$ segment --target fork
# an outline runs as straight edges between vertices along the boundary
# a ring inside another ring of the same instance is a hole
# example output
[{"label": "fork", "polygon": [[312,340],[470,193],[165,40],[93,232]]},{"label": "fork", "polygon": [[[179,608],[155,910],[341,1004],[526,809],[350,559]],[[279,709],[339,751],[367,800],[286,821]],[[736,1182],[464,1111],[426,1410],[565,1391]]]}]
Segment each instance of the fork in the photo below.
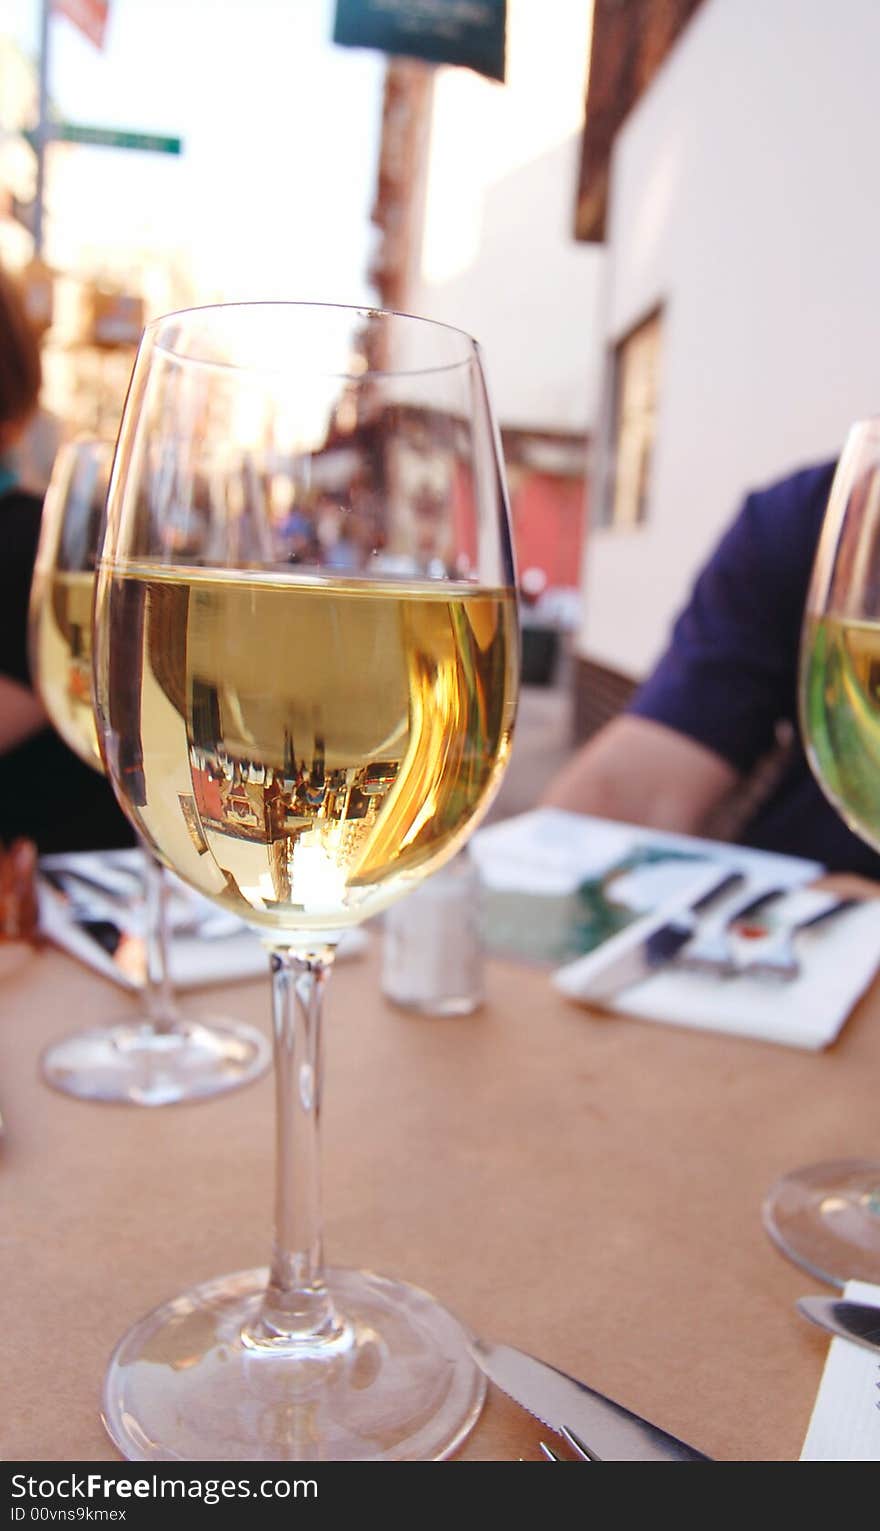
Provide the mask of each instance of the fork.
[{"label": "fork", "polygon": [[794,938],[798,933],[815,927],[857,905],[860,900],[850,897],[838,897],[816,912],[785,923],[776,932],[770,932],[757,949],[738,965],[737,971],[744,976],[769,977],[790,980],[798,977],[801,971],[801,962],[795,949]]},{"label": "fork", "polygon": [[741,970],[734,949],[733,934],[735,925],[785,894],[784,888],[770,888],[748,897],[745,903],[728,904],[718,915],[703,922],[689,942],[683,947],[675,960],[675,966],[694,971],[708,972],[720,976],[731,976]]},{"label": "fork", "polygon": [[[120,930],[129,926],[134,916],[136,925],[144,910],[143,894],[132,890],[131,894],[80,871],[43,865],[39,875],[67,900],[71,917],[78,921],[111,922]],[[246,928],[243,921],[230,913],[199,903],[194,899],[181,902],[180,913],[173,904],[171,910],[171,934],[175,937],[197,936],[208,940],[236,935]]]},{"label": "fork", "polygon": [[[566,1441],[575,1455],[575,1461],[601,1461],[602,1459],[585,1444],[575,1433],[565,1426],[561,1426],[559,1432]],[[560,1456],[549,1446],[544,1441],[539,1442],[540,1449],[546,1460],[553,1461],[562,1461],[567,1460]]]}]

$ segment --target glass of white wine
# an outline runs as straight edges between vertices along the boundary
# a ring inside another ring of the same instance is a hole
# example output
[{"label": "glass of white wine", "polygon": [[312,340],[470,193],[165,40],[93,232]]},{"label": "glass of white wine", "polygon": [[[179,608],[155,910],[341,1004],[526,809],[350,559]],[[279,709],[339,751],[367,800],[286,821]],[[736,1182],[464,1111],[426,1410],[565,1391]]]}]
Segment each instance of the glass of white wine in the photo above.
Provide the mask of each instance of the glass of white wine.
[{"label": "glass of white wine", "polygon": [[[880,853],[880,418],[859,421],[851,428],[836,470],[823,523],[806,604],[800,651],[800,719],[809,761],[820,786],[852,831]],[[763,1209],[764,1225],[779,1248],[798,1265],[833,1285],[843,1286],[849,1278],[880,1283],[880,1158],[835,1159],[802,1167],[782,1176],[768,1192]]]},{"label": "glass of white wine", "polygon": [[[169,890],[165,871],[148,846],[143,846],[143,951],[142,1008],[112,1023],[71,1034],[48,1048],[41,1060],[42,1075],[55,1089],[86,1099],[156,1106],[212,1095],[248,1082],[269,1067],[270,1053],[263,1034],[236,1021],[207,1021],[184,1017],[179,1011],[169,973]],[[60,446],[46,493],[30,600],[29,634],[32,677],[54,728],[80,759],[100,773],[103,769],[93,707],[92,624],[95,571],[114,445],[100,438],[81,437]]]},{"label": "glass of white wine", "polygon": [[136,361],[114,461],[96,597],[96,705],[106,767],[123,806],[149,845],[194,888],[250,922],[268,948],[272,976],[277,1102],[275,1232],[271,1266],[207,1281],[142,1318],[116,1348],[105,1383],[104,1419],[116,1445],[131,1459],[416,1460],[449,1456],[478,1416],[485,1388],[460,1322],[423,1290],[371,1272],[324,1268],[319,1207],[318,1121],[322,1095],[321,1001],[340,935],[405,894],[458,852],[495,795],[509,751],[520,670],[515,581],[502,463],[478,348],[469,337],[445,326],[389,313],[310,304],[245,304],[173,314],[148,326]]}]

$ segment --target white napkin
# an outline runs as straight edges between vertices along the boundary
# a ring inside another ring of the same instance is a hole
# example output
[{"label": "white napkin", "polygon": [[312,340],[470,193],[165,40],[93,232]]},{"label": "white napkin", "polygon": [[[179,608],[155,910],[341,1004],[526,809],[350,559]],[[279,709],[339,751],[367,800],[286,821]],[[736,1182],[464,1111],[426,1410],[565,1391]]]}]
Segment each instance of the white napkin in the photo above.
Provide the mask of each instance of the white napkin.
[{"label": "white napkin", "polygon": [[[818,1392],[801,1455],[800,1461],[880,1462],[880,1355],[842,1338],[833,1337],[831,1341]],[[880,1287],[866,1282],[849,1281],[843,1295],[848,1299],[868,1302],[880,1306]]]},{"label": "white napkin", "polygon": [[[533,899],[536,923],[549,898],[572,892],[589,879],[605,877],[637,852],[667,850],[674,857],[642,865],[613,882],[614,898],[632,910],[632,922],[582,956],[555,969],[553,984],[570,998],[591,1005],[590,993],[607,963],[688,907],[727,870],[742,872],[746,881],[729,897],[738,907],[770,889],[790,889],[784,905],[773,907],[787,918],[794,917],[793,899],[800,900],[799,916],[808,914],[807,901],[829,897],[808,888],[825,870],[817,862],[550,809],[539,809],[489,826],[475,835],[471,850],[487,889],[500,894],[523,894],[524,904],[515,912],[525,931]],[[785,981],[741,975],[729,978],[671,966],[622,991],[613,1003],[603,1001],[603,1007],[649,1020],[761,1039],[812,1050],[832,1043],[880,963],[880,900],[869,900],[823,925],[798,933],[794,943],[804,968],[798,979]]]},{"label": "white napkin", "polygon": [[[713,1030],[817,1051],[834,1041],[855,1004],[873,978],[880,961],[880,899],[871,899],[814,929],[801,932],[794,940],[803,968],[796,980],[783,981],[744,974],[729,978],[670,966],[621,992],[614,1002],[602,1002],[605,1008],[639,1018],[705,1030]],[[590,1005],[589,991],[612,954],[663,923],[668,914],[627,930],[586,957],[565,965],[554,974],[554,984],[569,997]]]},{"label": "white napkin", "polygon": [[[180,990],[268,975],[269,954],[257,935],[241,921],[228,920],[228,928],[213,937],[183,933],[174,926],[192,918],[195,909],[218,916],[220,912],[211,902],[200,897],[169,873],[172,896],[170,902],[171,942],[169,956],[170,980]],[[141,987],[140,978],[127,968],[124,939],[113,957],[77,923],[66,897],[40,879],[38,889],[40,928],[46,938],[98,972],[131,991]],[[44,858],[44,865],[53,869],[76,868],[126,893],[132,893],[132,874],[137,875],[140,855],[135,851],[58,855]],[[142,962],[140,943],[140,911],[126,911],[124,906],[109,902],[102,910],[99,895],[88,894],[96,918],[106,916],[130,932],[138,944],[132,961]],[[342,958],[361,954],[368,942],[368,934],[360,928],[345,932],[337,954]]]}]

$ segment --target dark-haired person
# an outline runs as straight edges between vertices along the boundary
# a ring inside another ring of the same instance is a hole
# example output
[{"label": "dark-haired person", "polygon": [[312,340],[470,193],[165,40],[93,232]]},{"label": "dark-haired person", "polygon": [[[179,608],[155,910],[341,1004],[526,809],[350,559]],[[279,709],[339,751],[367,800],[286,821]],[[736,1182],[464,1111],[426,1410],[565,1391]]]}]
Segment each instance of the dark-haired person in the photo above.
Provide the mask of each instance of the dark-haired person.
[{"label": "dark-haired person", "polygon": [[41,386],[40,347],[14,279],[0,269],[0,842],[8,843],[19,836],[35,841],[39,852],[108,848],[133,844],[134,836],[103,777],[80,761],[48,725],[43,707],[32,689],[27,654],[27,611],[41,518],[41,499],[21,489],[13,463],[13,451],[36,410]]},{"label": "dark-haired person", "polygon": [[801,624],[816,547],[835,468],[832,461],[803,470],[750,495],[700,573],[659,662],[626,709],[583,745],[546,787],[543,804],[666,830],[698,834],[709,816],[773,748],[780,724],[788,725],[794,742],[780,778],[737,833],[740,843],[820,860],[830,869],[880,878],[880,857],[848,829],[820,789],[807,763],[797,723],[797,672]]}]

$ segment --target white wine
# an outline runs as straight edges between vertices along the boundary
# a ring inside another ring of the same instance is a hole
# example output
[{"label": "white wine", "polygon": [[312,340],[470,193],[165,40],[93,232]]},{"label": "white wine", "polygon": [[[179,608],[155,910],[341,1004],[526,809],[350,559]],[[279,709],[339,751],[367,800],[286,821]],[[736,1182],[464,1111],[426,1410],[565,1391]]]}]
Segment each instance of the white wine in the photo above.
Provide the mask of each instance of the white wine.
[{"label": "white wine", "polygon": [[509,750],[515,705],[518,658],[515,605],[511,592],[435,581],[370,583],[281,573],[222,571],[127,565],[101,575],[98,619],[106,636],[98,672],[98,700],[109,772],[143,832],[164,859],[195,886],[281,939],[299,932],[339,929],[378,911],[458,848],[493,794]]},{"label": "white wine", "polygon": [[813,768],[825,790],[854,832],[880,850],[880,624],[829,617],[808,621],[804,636],[802,726]]},{"label": "white wine", "polygon": [[52,570],[39,573],[32,611],[32,660],[39,692],[54,727],[72,750],[84,761],[98,771],[103,771],[92,701],[92,613],[94,573]]}]

